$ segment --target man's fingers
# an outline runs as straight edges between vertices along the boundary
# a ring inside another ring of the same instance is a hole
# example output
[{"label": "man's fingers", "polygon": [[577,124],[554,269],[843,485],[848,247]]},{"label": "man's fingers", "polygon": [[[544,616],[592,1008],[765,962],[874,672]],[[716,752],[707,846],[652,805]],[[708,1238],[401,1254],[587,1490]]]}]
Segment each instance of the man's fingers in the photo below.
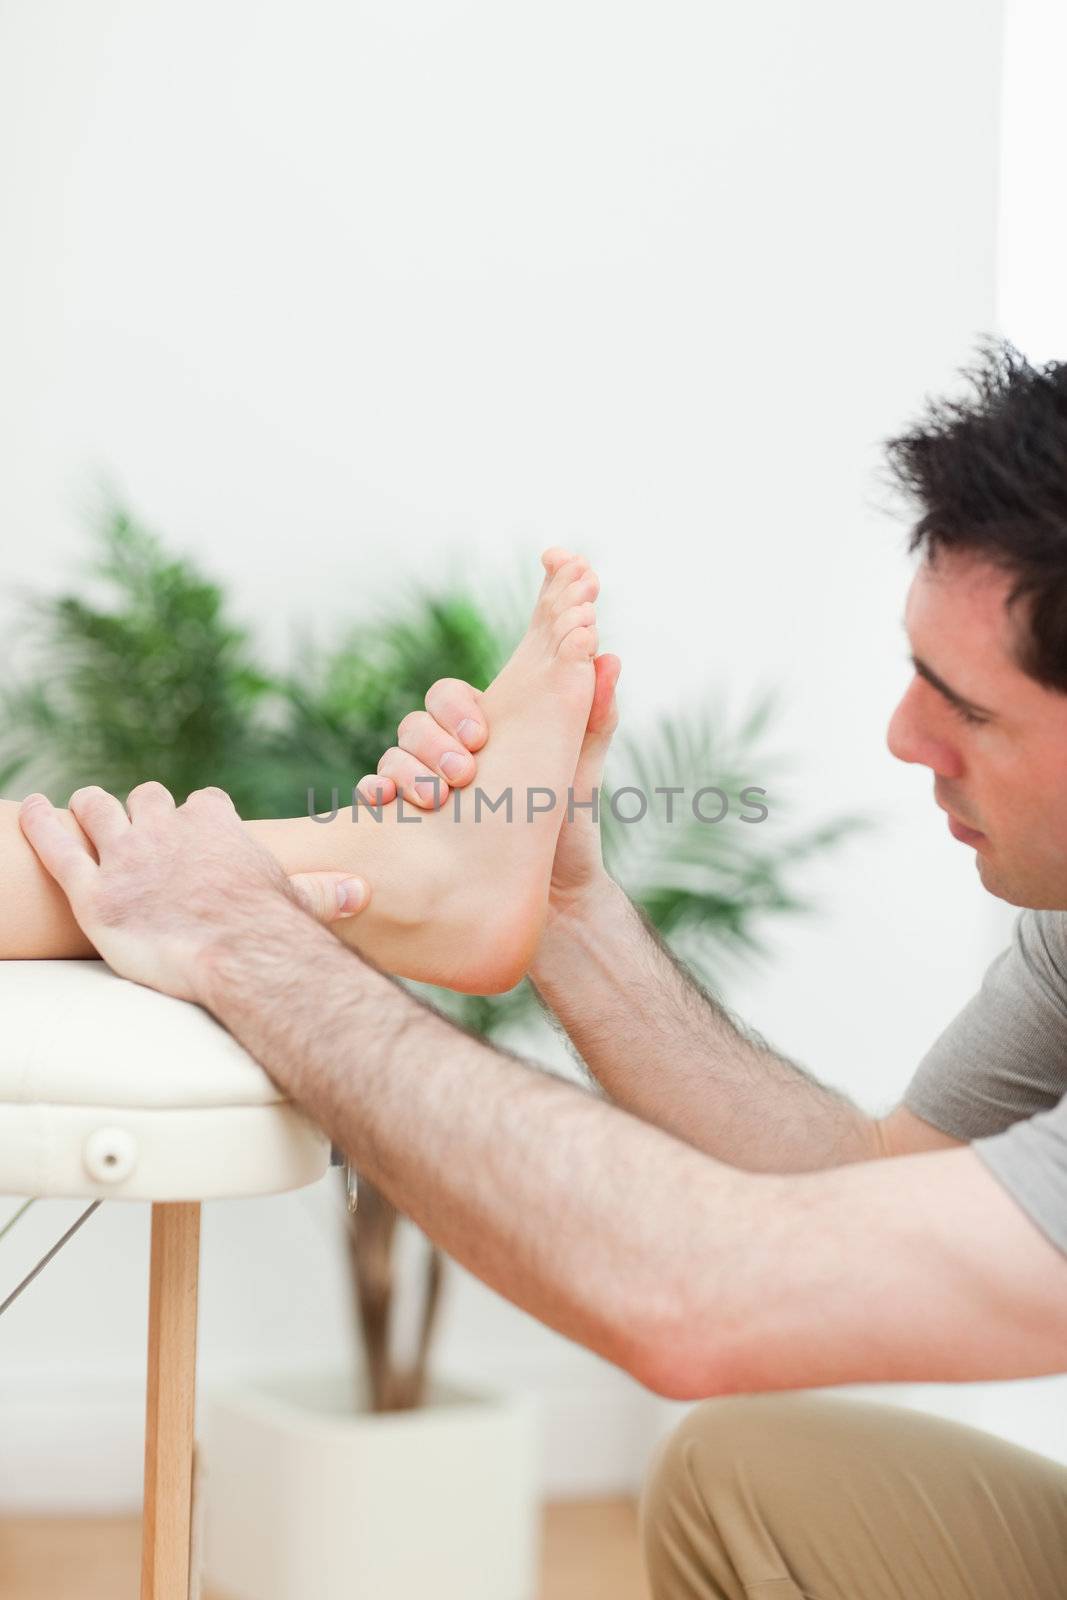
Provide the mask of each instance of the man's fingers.
[{"label": "man's fingers", "polygon": [[364,909],[370,898],[370,889],[365,880],[334,872],[291,874],[289,884],[305,909],[318,920],[326,924],[353,916]]},{"label": "man's fingers", "polygon": [[398,727],[397,746],[444,779],[445,784],[461,788],[472,780],[476,771],[476,764],[473,757],[458,740],[443,730],[434,717],[425,711],[409,713]]},{"label": "man's fingers", "polygon": [[231,798],[227,792],[216,786],[207,786],[190,793],[185,801],[183,809],[187,808],[200,811],[214,809],[220,816],[225,815],[230,818],[238,818],[238,814]]},{"label": "man's fingers", "polygon": [[48,799],[43,794],[31,794],[24,799],[19,809],[19,822],[24,835],[46,869],[70,898],[90,881],[98,869],[87,848],[64,823]]},{"label": "man's fingers", "polygon": [[437,809],[448,797],[449,785],[414,756],[395,746],[384,753],[379,762],[379,776],[392,780],[397,791],[411,804],[427,810]]},{"label": "man's fingers", "polygon": [[596,677],[593,703],[573,782],[575,792],[583,795],[600,786],[611,741],[618,723],[615,689],[621,669],[620,659],[612,654],[596,657],[595,664]]},{"label": "man's fingers", "polygon": [[483,746],[489,732],[480,692],[464,681],[452,678],[443,678],[433,684],[425,697],[425,707],[431,718],[446,732],[455,736],[467,750],[476,751]]},{"label": "man's fingers", "polygon": [[397,787],[393,779],[383,774],[370,774],[360,779],[356,787],[366,804],[373,807],[390,805],[397,797]]},{"label": "man's fingers", "polygon": [[99,854],[100,850],[124,836],[130,827],[130,820],[124,807],[117,798],[97,785],[81,787],[70,796],[67,806]]},{"label": "man's fingers", "polygon": [[175,810],[175,802],[171,793],[163,784],[153,780],[148,780],[135,787],[127,797],[126,808],[131,821],[135,821],[154,816],[164,815]]},{"label": "man's fingers", "polygon": [[587,727],[589,734],[609,736],[614,732],[618,722],[618,716],[615,693],[622,666],[620,658],[612,654],[605,654],[597,657],[594,664],[596,673],[594,695]]}]

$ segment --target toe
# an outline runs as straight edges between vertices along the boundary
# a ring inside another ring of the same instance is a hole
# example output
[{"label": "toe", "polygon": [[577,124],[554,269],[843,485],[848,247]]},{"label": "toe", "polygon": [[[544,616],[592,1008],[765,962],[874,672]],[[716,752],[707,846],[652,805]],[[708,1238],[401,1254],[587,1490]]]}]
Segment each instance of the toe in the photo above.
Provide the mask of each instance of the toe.
[{"label": "toe", "polygon": [[557,654],[560,659],[566,661],[585,661],[592,662],[596,656],[599,648],[598,634],[595,625],[587,625],[573,628],[564,636],[559,645]]},{"label": "toe", "polygon": [[590,572],[589,564],[583,556],[572,557],[559,568],[543,589],[539,602],[549,615],[558,615],[560,611],[567,608],[567,594],[572,587],[585,579]]},{"label": "toe", "polygon": [[[594,657],[598,648],[595,602],[600,590],[599,578],[585,557],[560,550],[545,552],[546,579],[534,615],[534,631],[538,633],[551,658],[573,661],[587,661]],[[557,554],[564,558],[557,565],[552,558]]]},{"label": "toe", "polygon": [[568,635],[576,630],[595,627],[596,613],[594,605],[589,601],[569,607],[560,613],[555,622],[554,633],[557,646],[561,645]]},{"label": "toe", "polygon": [[545,571],[547,579],[552,579],[564,564],[574,559],[573,554],[563,547],[555,546],[544,551],[540,559]]},{"label": "toe", "polygon": [[600,584],[598,576],[592,569],[588,569],[585,573],[570,582],[560,597],[560,609],[567,609],[585,602],[596,601],[600,591]]}]

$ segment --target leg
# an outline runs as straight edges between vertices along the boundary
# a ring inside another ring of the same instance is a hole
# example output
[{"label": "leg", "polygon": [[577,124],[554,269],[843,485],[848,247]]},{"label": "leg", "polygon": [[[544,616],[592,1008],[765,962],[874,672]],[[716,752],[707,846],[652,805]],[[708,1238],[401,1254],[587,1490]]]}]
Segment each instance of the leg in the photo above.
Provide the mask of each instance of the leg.
[{"label": "leg", "polygon": [[641,1528],[652,1592],[656,1600],[898,1600],[1052,1600],[1064,1593],[1063,1557],[1067,1524],[1067,1468],[979,1430],[902,1408],[804,1393],[717,1398],[695,1408],[660,1448],[642,1495]]},{"label": "leg", "polygon": [[[533,955],[546,911],[552,859],[592,701],[597,643],[594,605],[599,582],[584,560],[550,551],[545,557],[546,575],[527,633],[483,698],[491,734],[479,756],[477,789],[457,792],[439,811],[357,810],[339,794],[339,811],[332,821],[298,817],[245,824],[289,873],[334,869],[367,877],[373,889],[371,905],[359,918],[335,925],[334,932],[390,972],[481,994],[506,989],[519,980]],[[0,958],[51,958],[94,954],[75,923],[64,898],[20,833],[15,803],[0,801]],[[511,790],[512,808],[492,809]],[[61,813],[70,829],[78,831],[74,817]]]},{"label": "leg", "polygon": [[152,1206],[148,1369],[141,1600],[189,1600],[200,1210],[200,1204],[165,1204]]}]

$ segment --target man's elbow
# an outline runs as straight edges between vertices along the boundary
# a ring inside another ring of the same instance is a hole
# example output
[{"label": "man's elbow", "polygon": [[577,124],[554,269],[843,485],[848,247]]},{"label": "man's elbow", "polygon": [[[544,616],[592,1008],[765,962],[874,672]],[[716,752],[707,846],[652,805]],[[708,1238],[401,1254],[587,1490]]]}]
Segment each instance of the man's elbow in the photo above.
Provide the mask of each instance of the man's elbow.
[{"label": "man's elbow", "polygon": [[676,1352],[666,1349],[650,1352],[641,1363],[631,1369],[632,1375],[648,1390],[660,1397],[676,1401],[698,1401],[737,1392],[741,1385],[734,1382],[728,1369],[721,1362],[706,1357],[696,1366]]},{"label": "man's elbow", "polygon": [[640,1336],[632,1342],[625,1369],[643,1386],[660,1397],[678,1401],[695,1401],[735,1392],[742,1384],[729,1355],[727,1339],[705,1341],[699,1349],[695,1348],[690,1327],[676,1320],[646,1318],[633,1325],[640,1328]]}]

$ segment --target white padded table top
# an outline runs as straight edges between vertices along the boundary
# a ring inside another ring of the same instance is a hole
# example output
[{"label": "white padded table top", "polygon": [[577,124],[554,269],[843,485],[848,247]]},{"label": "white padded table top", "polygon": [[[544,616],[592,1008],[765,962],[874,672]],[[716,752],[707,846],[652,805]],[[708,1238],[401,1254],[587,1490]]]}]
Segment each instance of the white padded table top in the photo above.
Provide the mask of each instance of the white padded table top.
[{"label": "white padded table top", "polygon": [[205,1010],[118,977],[102,960],[0,961],[0,1194],[186,1200],[278,1192],[315,1181],[329,1165],[329,1141],[290,1103],[259,1065]]}]

